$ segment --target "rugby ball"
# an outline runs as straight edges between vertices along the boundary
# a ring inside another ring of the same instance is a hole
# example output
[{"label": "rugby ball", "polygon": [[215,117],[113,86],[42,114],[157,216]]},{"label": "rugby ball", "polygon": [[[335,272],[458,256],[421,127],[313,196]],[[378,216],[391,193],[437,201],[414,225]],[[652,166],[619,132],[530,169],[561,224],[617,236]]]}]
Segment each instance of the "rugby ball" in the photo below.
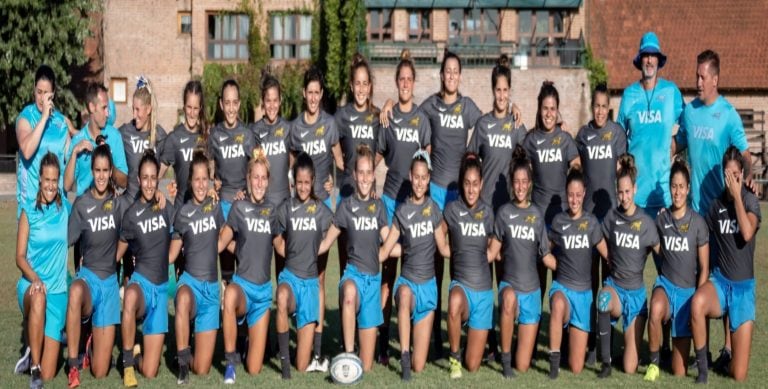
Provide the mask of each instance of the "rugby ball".
[{"label": "rugby ball", "polygon": [[362,363],[358,356],[353,353],[340,353],[331,360],[330,373],[332,379],[336,384],[347,385],[351,385],[357,383],[362,379],[363,373]]}]

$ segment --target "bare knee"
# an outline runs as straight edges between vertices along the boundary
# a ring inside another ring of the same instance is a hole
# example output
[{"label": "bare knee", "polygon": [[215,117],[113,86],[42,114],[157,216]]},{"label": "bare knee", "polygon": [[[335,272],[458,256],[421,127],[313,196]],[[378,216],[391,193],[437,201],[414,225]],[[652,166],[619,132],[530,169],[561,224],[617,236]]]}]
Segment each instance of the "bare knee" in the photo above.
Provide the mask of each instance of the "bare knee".
[{"label": "bare knee", "polygon": [[277,309],[279,313],[287,314],[288,308],[289,303],[291,295],[290,289],[284,285],[279,285],[276,298],[277,302]]},{"label": "bare knee", "polygon": [[44,317],[46,310],[46,298],[44,293],[36,293],[30,297],[29,302],[30,309],[29,314],[35,317],[40,318]]},{"label": "bare knee", "polygon": [[349,281],[345,281],[342,287],[342,291],[343,305],[344,307],[353,308],[355,307],[355,302],[357,295],[357,289],[353,281],[347,280]]},{"label": "bare knee", "polygon": [[513,291],[506,288],[503,294],[502,313],[506,316],[514,316],[515,314],[517,303],[516,297]]},{"label": "bare knee", "polygon": [[234,285],[235,284],[231,284],[225,289],[224,296],[224,303],[223,309],[225,314],[234,315],[236,314],[237,307],[238,303],[238,299],[240,295],[240,288]]},{"label": "bare knee", "polygon": [[464,302],[464,299],[460,290],[460,289],[455,288],[451,290],[449,297],[449,305],[448,314],[451,319],[461,320],[461,309]]}]

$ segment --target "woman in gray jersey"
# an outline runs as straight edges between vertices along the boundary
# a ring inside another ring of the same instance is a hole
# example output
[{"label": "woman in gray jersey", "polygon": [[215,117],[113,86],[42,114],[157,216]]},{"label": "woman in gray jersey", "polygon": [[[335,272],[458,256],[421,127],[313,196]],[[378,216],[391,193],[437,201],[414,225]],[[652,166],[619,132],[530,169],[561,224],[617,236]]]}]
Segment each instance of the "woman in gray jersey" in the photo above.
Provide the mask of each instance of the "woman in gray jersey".
[{"label": "woman in gray jersey", "polygon": [[607,257],[607,247],[597,218],[583,208],[586,189],[586,179],[580,168],[574,168],[569,171],[566,181],[566,191],[568,210],[555,216],[549,235],[553,253],[557,260],[557,270],[549,293],[550,301],[549,343],[550,353],[550,367],[549,378],[556,379],[559,373],[564,327],[568,329],[569,366],[574,374],[579,374],[585,365],[585,354],[594,314],[594,298],[591,291],[591,279],[593,263],[596,259],[593,253],[593,248],[602,256]]},{"label": "woman in gray jersey", "polygon": [[224,382],[228,384],[235,384],[235,367],[239,362],[239,356],[236,351],[238,325],[247,321],[249,345],[247,352],[246,368],[249,374],[257,374],[262,370],[272,298],[271,267],[273,247],[278,247],[283,243],[282,236],[278,234],[275,205],[266,199],[270,175],[270,166],[263,149],[258,149],[249,163],[248,174],[248,198],[234,203],[228,219],[221,232],[220,244],[227,245],[234,243],[238,260],[238,266],[232,282],[226,288],[223,301],[223,317],[224,347],[226,363]]},{"label": "woman in gray jersey", "polygon": [[624,154],[619,159],[619,167],[617,173],[617,195],[618,207],[608,213],[602,224],[602,231],[608,245],[608,264],[611,272],[597,298],[598,320],[602,366],[598,376],[602,379],[611,375],[611,323],[616,323],[619,318],[623,320],[624,338],[623,367],[626,374],[633,374],[637,368],[640,345],[647,315],[647,295],[643,278],[643,273],[648,254],[652,251],[659,252],[659,237],[653,221],[635,202],[637,169],[632,155]]},{"label": "woman in gray jersey", "polygon": [[543,212],[528,199],[533,182],[533,174],[530,161],[522,147],[518,146],[514,152],[510,169],[510,191],[513,195],[511,201],[500,208],[495,217],[493,237],[489,246],[488,254],[489,258],[502,261],[504,269],[503,275],[498,286],[499,291],[501,354],[503,375],[506,379],[516,376],[511,366],[512,356],[511,352],[515,321],[518,322],[517,348],[515,357],[516,369],[521,372],[527,371],[531,364],[541,313],[542,297],[536,270],[537,264],[543,263],[546,267],[555,270],[555,260],[550,252]]},{"label": "woman in gray jersey", "polygon": [[691,340],[690,321],[690,308],[691,300],[696,289],[705,283],[709,274],[709,231],[704,219],[686,205],[690,188],[690,175],[685,159],[676,159],[672,165],[670,175],[670,189],[672,204],[666,211],[659,214],[656,219],[656,227],[661,238],[660,252],[662,260],[659,274],[653,288],[648,325],[650,363],[645,375],[645,381],[655,381],[659,376],[659,359],[662,336],[662,325],[670,323],[673,338],[672,371],[677,376],[685,376]]},{"label": "woman in gray jersey", "polygon": [[493,228],[493,209],[479,198],[483,184],[482,165],[477,154],[469,152],[464,155],[459,174],[461,198],[448,204],[444,212],[444,219],[439,225],[435,236],[440,254],[451,259],[452,280],[449,287],[448,328],[450,349],[449,368],[451,378],[460,378],[462,374],[461,329],[463,323],[468,323],[465,365],[470,372],[475,372],[479,369],[485,348],[488,332],[493,327],[493,278],[488,263],[493,262],[496,258],[488,258],[487,251]]},{"label": "woman in gray jersey", "polygon": [[[416,71],[408,50],[404,49],[401,54],[401,59],[396,69],[395,78],[398,94],[398,101],[392,110],[392,118],[389,128],[380,128],[377,145],[376,166],[383,160],[388,168],[381,198],[386,208],[388,224],[391,225],[397,206],[409,196],[411,185],[408,179],[412,157],[416,151],[423,149],[429,152],[431,133],[429,121],[413,100],[413,90],[415,85]],[[382,278],[381,291],[384,320],[379,332],[378,363],[388,366],[389,328],[392,305],[392,293],[397,271],[397,258],[390,258],[382,264]]]},{"label": "woman in gray jersey", "polygon": [[707,319],[721,317],[727,314],[732,340],[732,359],[729,371],[731,376],[738,381],[743,381],[747,378],[755,316],[756,291],[754,269],[754,258],[756,243],[756,236],[761,220],[760,204],[757,199],[744,185],[744,170],[747,163],[738,149],[732,145],[726,151],[722,162],[726,186],[721,196],[714,199],[705,218],[716,245],[717,262],[708,281],[698,288],[691,301],[691,324],[698,368],[697,383],[706,383],[708,366],[707,353]]},{"label": "woman in gray jersey", "polygon": [[[177,211],[173,225],[173,233],[169,251],[169,261],[174,262],[183,248],[185,255],[185,268],[178,281],[175,300],[175,321],[176,355],[179,366],[177,384],[188,384],[190,368],[195,374],[206,375],[210,369],[219,326],[220,304],[220,291],[218,280],[217,254],[225,249],[219,238],[220,229],[224,222],[221,207],[208,196],[210,175],[209,166],[210,161],[202,150],[195,150],[190,166],[189,179],[191,194],[191,199]],[[195,354],[189,345],[190,337],[190,320],[194,320],[194,328]]]},{"label": "woman in gray jersey", "polygon": [[[89,357],[89,361],[83,361],[84,366],[90,365],[93,376],[100,379],[106,376],[111,366],[111,358],[115,335],[115,325],[120,323],[120,300],[115,263],[117,259],[117,244],[125,203],[117,197],[111,180],[113,167],[109,146],[103,144],[94,149],[92,159],[92,173],[94,178],[92,187],[76,199],[69,219],[68,238],[70,245],[80,240],[82,255],[82,265],[75,280],[70,284],[66,326],[68,344],[79,345],[82,320],[92,320],[93,325],[92,338],[92,353]],[[77,387],[80,382],[78,366],[78,347],[68,347],[69,387]]]},{"label": "woman in gray jersey", "polygon": [[[534,187],[531,198],[534,204],[544,212],[545,223],[549,229],[555,215],[562,212],[565,207],[565,182],[568,168],[581,164],[576,145],[571,135],[560,128],[557,123],[559,108],[559,93],[552,82],[547,81],[542,84],[537,98],[538,104],[535,127],[526,137],[523,143],[523,147],[532,163]],[[538,267],[539,282],[542,292],[546,291],[547,270],[541,263]]]},{"label": "woman in gray jersey", "polygon": [[[379,251],[379,260],[385,260],[397,251],[396,245],[400,245],[403,254],[401,274],[394,285],[395,299],[398,305],[398,321],[401,350],[401,376],[404,381],[410,380],[412,366],[415,373],[423,370],[426,362],[437,301],[438,289],[435,277],[434,256],[436,249],[436,238],[434,233],[442,218],[439,207],[427,194],[430,177],[431,164],[428,153],[419,149],[413,157],[410,170],[411,196],[397,208],[392,226],[385,242]],[[411,357],[411,330],[413,326],[413,357]]]},{"label": "woman in gray jersey", "polygon": [[381,302],[381,277],[378,253],[380,243],[386,239],[389,229],[386,218],[386,211],[381,200],[373,198],[374,189],[374,153],[367,144],[357,145],[356,159],[350,164],[354,167],[353,177],[356,184],[356,192],[343,200],[334,217],[334,221],[320,247],[319,252],[326,252],[343,231],[348,238],[344,243],[350,256],[348,265],[342,275],[339,285],[339,295],[342,324],[343,347],[345,352],[353,353],[355,348],[355,329],[359,329],[359,354],[366,372],[372,368],[376,339],[377,328],[383,321]]},{"label": "woman in gray jersey", "polygon": [[[173,209],[169,207],[161,208],[154,197],[158,187],[160,166],[152,149],[146,149],[139,165],[140,195],[124,214],[118,247],[118,256],[122,256],[129,245],[133,246],[136,262],[136,269],[125,289],[121,328],[124,386],[129,387],[138,385],[135,373],[137,369],[147,378],[152,378],[157,375],[164,342],[168,327],[167,291],[168,287],[168,259]],[[138,347],[135,343],[137,318],[142,318],[143,347]],[[143,358],[136,358],[140,351]]]}]

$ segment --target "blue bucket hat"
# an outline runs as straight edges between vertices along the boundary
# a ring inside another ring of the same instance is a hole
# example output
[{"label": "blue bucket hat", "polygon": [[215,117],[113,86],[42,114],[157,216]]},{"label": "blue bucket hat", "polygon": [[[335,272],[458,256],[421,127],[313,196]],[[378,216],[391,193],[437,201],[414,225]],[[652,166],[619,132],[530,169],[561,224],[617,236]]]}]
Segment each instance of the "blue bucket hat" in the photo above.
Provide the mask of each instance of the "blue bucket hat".
[{"label": "blue bucket hat", "polygon": [[649,54],[657,56],[659,61],[658,66],[659,69],[663,68],[668,57],[661,52],[659,40],[654,32],[647,32],[642,36],[638,53],[633,61],[634,66],[639,70],[641,70],[641,59],[643,55]]}]

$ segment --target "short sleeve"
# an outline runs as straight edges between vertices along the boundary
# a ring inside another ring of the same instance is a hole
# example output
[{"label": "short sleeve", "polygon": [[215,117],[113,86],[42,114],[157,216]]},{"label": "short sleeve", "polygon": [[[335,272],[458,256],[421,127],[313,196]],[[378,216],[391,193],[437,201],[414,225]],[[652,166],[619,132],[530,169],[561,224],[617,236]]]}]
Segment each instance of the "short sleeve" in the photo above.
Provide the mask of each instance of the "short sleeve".
[{"label": "short sleeve", "polygon": [[131,220],[131,213],[127,213],[123,219],[123,222],[121,226],[120,235],[120,240],[124,242],[129,242],[135,239],[136,235],[134,227],[137,223]]},{"label": "short sleeve", "polygon": [[187,223],[185,223],[182,211],[183,207],[178,211],[175,219],[173,225],[173,230],[172,239],[177,240],[182,238],[188,227]]},{"label": "short sleeve", "polygon": [[431,144],[431,136],[432,132],[430,122],[427,117],[424,113],[424,111],[420,111],[418,114],[420,118],[419,123],[419,131],[420,139],[419,141],[421,148],[425,148]]},{"label": "short sleeve", "polygon": [[566,139],[567,139],[565,148],[565,152],[567,161],[572,161],[579,156],[578,147],[577,149],[576,144],[572,136],[568,132],[564,132]]},{"label": "short sleeve", "polygon": [[333,214],[328,207],[323,204],[322,205],[321,209],[323,209],[320,220],[321,227],[324,234],[325,234],[330,227],[331,224],[333,220]]},{"label": "short sleeve", "polygon": [[337,228],[342,229],[347,229],[348,227],[347,221],[350,215],[348,209],[348,201],[343,201],[337,209],[335,214],[333,217],[333,223]]},{"label": "short sleeve", "polygon": [[749,193],[743,196],[747,213],[751,213],[755,214],[757,218],[758,228],[761,221],[761,213],[758,199],[750,192],[746,192]]},{"label": "short sleeve", "polygon": [[609,239],[610,235],[610,226],[613,220],[613,212],[608,212],[605,217],[600,227],[601,229],[602,234],[605,239]]},{"label": "short sleeve", "polygon": [[493,236],[497,241],[503,242],[504,237],[506,230],[506,224],[505,226],[502,212],[503,208],[501,208],[497,213],[496,217],[494,221]]},{"label": "short sleeve", "polygon": [[171,166],[175,164],[175,156],[176,146],[174,142],[175,137],[169,136],[166,140],[164,145],[160,159],[163,164]]},{"label": "short sleeve", "polygon": [[729,117],[727,125],[730,133],[730,143],[737,148],[742,152],[746,151],[749,147],[741,118],[734,108],[729,109]]},{"label": "short sleeve", "polygon": [[288,218],[287,212],[288,206],[290,199],[286,199],[280,206],[278,206],[275,219],[276,219],[277,234],[283,234],[287,230]]},{"label": "short sleeve", "polygon": [[709,230],[704,220],[701,216],[697,215],[694,217],[694,221],[696,224],[696,242],[698,247],[702,246],[709,243]]},{"label": "short sleeve", "polygon": [[376,204],[377,210],[377,222],[380,230],[383,226],[388,226],[388,222],[386,210],[382,201],[381,200],[377,200],[374,204]]},{"label": "short sleeve", "polygon": [[116,169],[125,174],[128,174],[128,169],[123,142],[119,132],[112,127],[111,129],[113,130],[106,140],[109,145],[113,160],[114,166]]},{"label": "short sleeve", "polygon": [[614,132],[614,146],[615,154],[617,157],[626,153],[627,151],[627,138],[626,133],[619,128],[616,128]]},{"label": "short sleeve", "polygon": [[382,155],[386,155],[388,150],[387,139],[387,132],[391,129],[385,128],[381,128],[377,136],[377,153],[381,154]]},{"label": "short sleeve", "polygon": [[[650,223],[647,228],[645,232],[648,240],[648,247],[654,247],[660,243],[660,239],[659,236],[658,231],[654,223]],[[651,220],[649,217],[647,220]]]},{"label": "short sleeve", "polygon": [[83,220],[78,205],[77,207],[78,202],[76,201],[68,220],[68,243],[70,246],[76,243],[80,238],[82,230],[83,224]]},{"label": "short sleeve", "polygon": [[480,137],[481,137],[480,133],[485,130],[482,128],[484,127],[482,121],[476,125],[473,132],[469,142],[467,150],[474,153],[478,154],[482,159],[482,155],[480,155]]},{"label": "short sleeve", "polygon": [[539,236],[539,241],[538,254],[540,258],[550,253],[549,240],[546,228],[543,222],[540,222],[538,227],[539,231],[538,230]]},{"label": "short sleeve", "polygon": [[338,144],[340,139],[339,132],[339,128],[336,121],[332,116],[327,120],[329,143],[332,146]]},{"label": "short sleeve", "polygon": [[227,225],[236,233],[238,233],[239,225],[238,220],[242,219],[242,212],[241,208],[240,201],[236,201],[232,206],[226,221],[226,225]]},{"label": "short sleeve", "polygon": [[627,93],[631,86],[625,89],[621,99],[617,120],[617,124],[619,124],[624,130],[625,134],[629,132],[629,113],[627,112],[630,106],[628,93]]},{"label": "short sleeve", "polygon": [[594,215],[587,220],[590,224],[589,229],[589,237],[590,245],[594,246],[604,239],[601,228],[597,219]]},{"label": "short sleeve", "polygon": [[466,101],[465,108],[465,114],[467,121],[470,125],[466,128],[472,128],[476,126],[478,120],[482,115],[482,113],[475,103],[471,98],[468,97],[464,100]]}]

